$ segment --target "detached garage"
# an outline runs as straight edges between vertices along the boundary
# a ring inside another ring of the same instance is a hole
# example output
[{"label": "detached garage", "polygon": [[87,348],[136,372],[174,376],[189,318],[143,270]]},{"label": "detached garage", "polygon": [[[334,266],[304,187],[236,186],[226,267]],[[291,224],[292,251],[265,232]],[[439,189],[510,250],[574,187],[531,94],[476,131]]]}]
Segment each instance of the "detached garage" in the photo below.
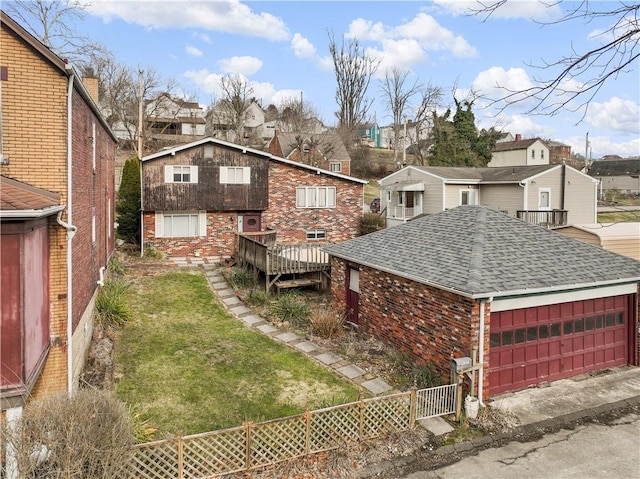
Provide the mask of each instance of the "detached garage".
[{"label": "detached garage", "polygon": [[489,396],[583,373],[627,364],[638,365],[638,287],[640,280],[640,262],[599,248],[480,206],[463,206],[420,218],[407,223],[324,248],[331,255],[332,300],[345,309],[348,319],[364,332],[390,343],[419,362],[431,362],[448,377],[450,360],[477,352],[476,359],[483,367],[477,382],[477,394],[487,401]]}]

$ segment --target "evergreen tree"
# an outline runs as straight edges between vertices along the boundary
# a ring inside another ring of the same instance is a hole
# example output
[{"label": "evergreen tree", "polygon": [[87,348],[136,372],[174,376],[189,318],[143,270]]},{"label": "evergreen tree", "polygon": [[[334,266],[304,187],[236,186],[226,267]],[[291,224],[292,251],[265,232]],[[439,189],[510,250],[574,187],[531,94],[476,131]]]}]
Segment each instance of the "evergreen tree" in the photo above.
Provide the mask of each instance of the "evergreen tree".
[{"label": "evergreen tree", "polygon": [[136,244],[140,244],[141,233],[140,228],[140,210],[141,206],[140,173],[140,163],[139,158],[135,157],[127,160],[124,165],[120,187],[118,191],[116,207],[116,213],[118,225],[117,228],[118,235],[125,241]]},{"label": "evergreen tree", "polygon": [[493,129],[478,131],[475,125],[475,116],[472,111],[473,103],[468,101],[460,102],[454,98],[456,106],[456,112],[451,120],[451,112],[449,108],[441,117],[434,112],[434,119],[432,133],[432,137],[434,144],[428,163],[433,166],[458,166],[465,167],[486,166],[493,156],[491,152],[500,134]]}]

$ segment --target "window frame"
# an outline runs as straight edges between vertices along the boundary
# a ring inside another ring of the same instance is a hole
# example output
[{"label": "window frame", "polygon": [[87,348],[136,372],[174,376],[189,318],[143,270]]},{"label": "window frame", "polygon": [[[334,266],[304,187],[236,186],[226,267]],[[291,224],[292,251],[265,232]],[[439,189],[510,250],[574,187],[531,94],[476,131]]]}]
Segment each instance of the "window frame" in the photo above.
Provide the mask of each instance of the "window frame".
[{"label": "window frame", "polygon": [[336,173],[341,173],[342,171],[342,163],[340,162],[330,162],[330,171]]},{"label": "window frame", "polygon": [[[468,189],[464,190],[460,190],[460,206],[466,205],[477,206],[479,201],[479,195],[477,189]],[[466,193],[467,198],[467,202],[465,203],[462,201]],[[473,202],[468,200],[473,200]]]},{"label": "window frame", "polygon": [[[251,172],[251,168],[244,166],[236,166],[229,165],[225,166],[220,166],[220,171],[219,180],[220,184],[250,184]],[[228,174],[233,170],[233,181],[229,180],[230,175]],[[241,178],[237,178],[238,175]]]},{"label": "window frame", "polygon": [[[191,210],[185,211],[157,211],[155,221],[155,238],[187,238],[206,237],[207,223],[206,211],[202,210],[199,211]],[[168,235],[166,230],[167,226],[167,221],[170,217],[171,221],[175,217],[183,217],[188,216],[190,221],[193,218],[195,229],[195,234],[179,235]]]},{"label": "window frame", "polygon": [[327,229],[321,228],[317,229],[314,229],[306,230],[306,237],[307,241],[317,241],[326,240],[327,237],[326,230]]},{"label": "window frame", "polygon": [[[192,165],[165,165],[165,183],[180,184],[198,184],[198,166]],[[176,174],[175,169],[177,168],[183,170],[180,174],[183,179],[185,174],[183,169],[188,169],[189,181],[175,181],[175,176]]]},{"label": "window frame", "polygon": [[[295,200],[296,204],[296,208],[319,209],[331,209],[336,208],[337,202],[337,187],[324,185],[322,186],[300,186],[296,187],[296,196]],[[324,192],[324,204],[321,204],[321,192]]]}]

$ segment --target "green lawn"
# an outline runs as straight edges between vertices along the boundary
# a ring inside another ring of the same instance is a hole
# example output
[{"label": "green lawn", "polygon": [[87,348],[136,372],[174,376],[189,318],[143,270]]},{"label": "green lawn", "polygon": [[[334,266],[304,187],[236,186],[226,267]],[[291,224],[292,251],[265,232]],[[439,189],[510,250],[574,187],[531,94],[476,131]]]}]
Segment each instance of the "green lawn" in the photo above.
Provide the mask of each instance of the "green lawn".
[{"label": "green lawn", "polygon": [[360,392],[353,384],[294,350],[248,328],[228,313],[211,291],[202,270],[182,270],[161,275],[134,278],[129,298],[134,319],[118,332],[116,348],[117,395],[124,401],[143,413],[159,431],[158,437],[180,433],[191,434],[241,425],[245,421],[262,421],[304,412],[306,406],[313,409],[356,400]]}]

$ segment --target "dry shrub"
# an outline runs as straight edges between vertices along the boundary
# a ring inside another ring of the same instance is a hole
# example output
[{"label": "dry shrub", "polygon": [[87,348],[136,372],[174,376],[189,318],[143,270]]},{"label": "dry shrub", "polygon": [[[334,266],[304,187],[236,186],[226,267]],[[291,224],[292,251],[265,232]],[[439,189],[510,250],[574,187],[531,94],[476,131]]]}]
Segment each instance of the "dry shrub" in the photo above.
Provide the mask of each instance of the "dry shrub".
[{"label": "dry shrub", "polygon": [[332,306],[331,307],[324,306],[314,309],[311,315],[310,322],[312,332],[322,338],[329,339],[339,337],[344,331],[343,327],[345,323],[346,313],[339,308]]},{"label": "dry shrub", "polygon": [[120,477],[131,456],[134,435],[132,423],[126,407],[111,392],[85,389],[79,391],[71,397],[65,394],[54,395],[28,403],[23,412],[22,418],[16,423],[5,429],[8,442],[15,451],[19,478],[47,478],[51,479],[77,477],[88,479],[104,479]]}]

